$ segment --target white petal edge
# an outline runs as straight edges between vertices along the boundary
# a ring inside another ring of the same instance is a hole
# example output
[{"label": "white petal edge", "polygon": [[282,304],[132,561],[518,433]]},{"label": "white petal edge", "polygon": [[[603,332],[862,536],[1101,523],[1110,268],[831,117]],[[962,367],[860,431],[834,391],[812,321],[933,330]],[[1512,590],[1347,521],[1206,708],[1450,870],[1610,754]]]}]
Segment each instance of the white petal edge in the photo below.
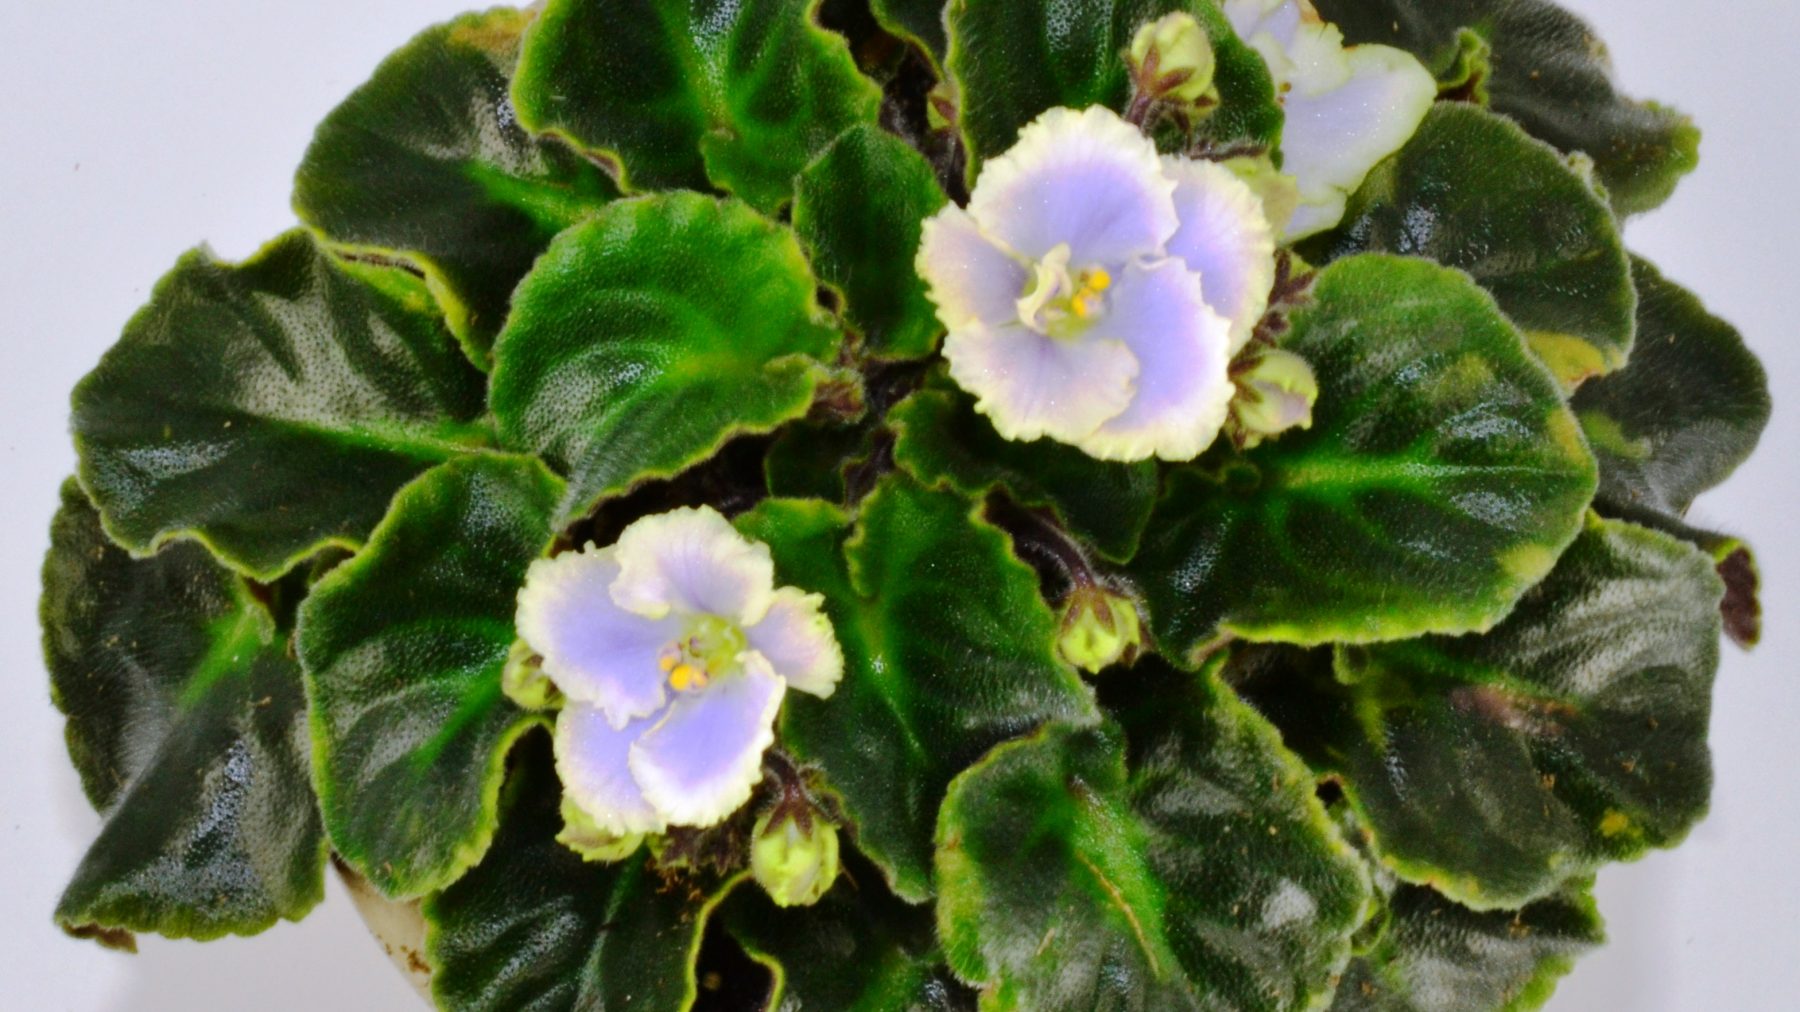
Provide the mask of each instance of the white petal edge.
[{"label": "white petal edge", "polygon": [[532,562],[517,598],[516,628],[521,639],[542,658],[542,671],[568,698],[599,707],[616,729],[629,720],[659,711],[666,699],[665,678],[656,664],[662,651],[679,636],[679,625],[672,619],[652,619],[618,608],[609,592],[620,571],[613,550],[592,547]]},{"label": "white petal edge", "polygon": [[661,832],[666,822],[646,798],[629,766],[629,754],[636,741],[655,726],[659,716],[634,720],[622,728],[614,728],[596,708],[570,702],[558,715],[554,739],[556,766],[566,797],[582,810],[601,830],[618,835]]},{"label": "white petal edge", "polygon": [[678,696],[656,725],[632,746],[628,761],[633,777],[660,816],[672,825],[703,827],[715,824],[743,806],[762,777],[762,756],[774,740],[773,724],[786,691],[786,684],[757,652],[740,654],[741,670],[719,678],[702,690]]},{"label": "white petal edge", "polygon": [[1229,323],[1231,340],[1228,350],[1233,356],[1247,344],[1266,307],[1275,276],[1276,234],[1264,213],[1263,202],[1256,192],[1228,167],[1212,162],[1165,156],[1164,169],[1177,184],[1174,201],[1182,224],[1166,246],[1170,255],[1181,259],[1200,276],[1203,296],[1207,304]]},{"label": "white petal edge", "polygon": [[822,698],[830,698],[844,673],[844,655],[829,618],[822,610],[823,597],[790,587],[777,589],[774,602],[762,621],[746,631],[749,647],[766,657],[773,670],[785,680],[790,688]]},{"label": "white petal edge", "polygon": [[1016,304],[1032,274],[1022,261],[982,234],[969,213],[951,204],[923,223],[923,233],[915,267],[927,284],[929,296],[937,307],[939,319],[947,329],[954,330],[977,324],[999,326],[1017,319]]},{"label": "white petal edge", "polygon": [[1142,367],[1134,399],[1125,411],[1076,444],[1087,454],[1105,460],[1136,461],[1154,456],[1169,461],[1187,461],[1199,455],[1215,441],[1229,411],[1233,388],[1228,374],[1230,331],[1228,322],[1205,305],[1200,278],[1178,259],[1170,258],[1148,266],[1134,265],[1124,271],[1113,291],[1108,315],[1097,328],[1105,326],[1107,336],[1126,342]]},{"label": "white petal edge", "polygon": [[774,596],[774,567],[768,547],[743,537],[717,510],[704,506],[676,510],[640,518],[625,529],[615,547],[621,572],[611,589],[612,599],[622,608],[654,619],[671,613],[715,615],[745,626],[761,620]]},{"label": "white petal edge", "polygon": [[1027,441],[1048,437],[1073,444],[1130,405],[1138,373],[1138,362],[1121,341],[1089,339],[1059,340],[1015,324],[1000,328],[973,327],[951,332],[942,345],[954,381],[977,398],[975,409],[988,417],[998,432],[1007,439]]},{"label": "white petal edge", "polygon": [[1080,110],[1052,108],[1022,129],[1015,147],[984,164],[967,209],[982,233],[1035,262],[1059,245],[1069,244],[1074,267],[1117,266],[1137,257],[1158,254],[1178,224],[1172,200],[1174,184],[1163,175],[1155,145],[1137,128],[1102,106]]}]

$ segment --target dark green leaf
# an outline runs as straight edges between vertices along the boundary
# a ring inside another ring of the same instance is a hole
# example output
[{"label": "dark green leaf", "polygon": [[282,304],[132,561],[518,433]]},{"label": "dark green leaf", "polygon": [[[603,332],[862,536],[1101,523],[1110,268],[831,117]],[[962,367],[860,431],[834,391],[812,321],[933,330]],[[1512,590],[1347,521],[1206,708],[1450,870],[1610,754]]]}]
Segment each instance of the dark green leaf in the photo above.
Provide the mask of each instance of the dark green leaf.
[{"label": "dark green leaf", "polygon": [[863,501],[854,536],[845,544],[849,519],[836,508],[819,501],[770,500],[738,521],[746,535],[771,545],[780,582],[822,594],[846,658],[846,675],[831,699],[790,695],[780,725],[783,742],[797,757],[820,765],[850,815],[858,846],[881,867],[898,895],[912,902],[929,897],[932,838],[940,800],[950,779],[990,747],[1053,719],[1091,721],[1097,716],[1088,690],[1052,653],[1056,621],[1039,595],[1036,575],[1013,555],[1007,536],[974,515],[974,504],[952,493],[926,490],[894,474]]},{"label": "dark green leaf", "polygon": [[1625,370],[1583,386],[1572,402],[1600,465],[1599,509],[1633,518],[1635,510],[1682,518],[1697,495],[1723,482],[1754,449],[1769,419],[1771,408],[1767,374],[1733,327],[1709,313],[1695,296],[1664,278],[1648,261],[1633,259],[1633,272],[1640,295],[1637,349]]},{"label": "dark green leaf", "polygon": [[65,734],[72,760],[105,824],[58,905],[56,919],[70,933],[130,949],[132,931],[202,939],[260,932],[282,918],[299,920],[322,898],[326,845],[310,784],[300,674],[268,613],[243,583],[194,544],[175,544],[148,559],[134,560],[108,540],[92,507],[72,480],[64,487],[43,572],[42,624],[54,699],[68,718]]},{"label": "dark green leaf", "polygon": [[1306,767],[1283,749],[1274,730],[1208,675],[1192,676],[1155,664],[1136,672],[1151,688],[1128,718],[1129,763],[1115,732],[1053,729],[1003,745],[953,783],[940,820],[938,860],[940,932],[957,973],[990,988],[988,1008],[1304,1009],[1328,995],[1371,898],[1366,870],[1327,820]]},{"label": "dark green leaf", "polygon": [[946,56],[948,42],[944,23],[947,0],[870,0],[870,7],[883,29],[895,35],[915,42],[937,67],[941,67]]},{"label": "dark green leaf", "polygon": [[821,278],[845,294],[845,320],[861,335],[863,354],[876,359],[922,358],[934,353],[942,328],[914,266],[923,221],[947,202],[929,163],[904,141],[875,127],[861,126],[846,132],[797,178],[792,226],[811,251],[813,267]]},{"label": "dark green leaf", "polygon": [[841,505],[848,500],[847,471],[866,460],[871,452],[872,432],[867,425],[846,425],[807,421],[793,424],[786,428],[770,447],[764,462],[765,477],[770,495],[789,498],[817,498]]},{"label": "dark green leaf", "polygon": [[555,533],[550,519],[563,485],[535,460],[490,456],[458,460],[430,472],[402,490],[365,550],[323,578],[301,609],[298,647],[308,680],[316,778],[331,840],[340,855],[388,896],[413,897],[453,882],[482,856],[492,837],[505,757],[513,741],[537,721],[503,697],[501,672],[514,639],[515,598],[529,563],[543,555]]},{"label": "dark green leaf", "polygon": [[1311,362],[1322,386],[1311,430],[1290,433],[1244,456],[1174,472],[1131,569],[1148,598],[1154,631],[1171,656],[1204,651],[1229,636],[1293,643],[1366,642],[1485,629],[1507,614],[1523,591],[1541,579],[1577,532],[1595,485],[1594,463],[1554,383],[1485,293],[1458,272],[1414,259],[1369,254],[1339,261],[1320,274],[1310,303],[1294,313],[1286,347]]},{"label": "dark green leaf", "polygon": [[1407,146],[1376,169],[1351,200],[1340,229],[1308,249],[1320,261],[1367,250],[1421,256],[1465,271],[1490,292],[1550,368],[1568,387],[1623,366],[1634,341],[1636,301],[1630,264],[1610,209],[1584,176],[1552,148],[1529,137],[1513,123],[1469,104],[1436,104]]},{"label": "dark green leaf", "polygon": [[1334,672],[1272,672],[1308,695],[1270,708],[1291,744],[1317,766],[1338,773],[1376,852],[1405,879],[1434,886],[1452,898],[1480,909],[1515,907],[1548,894],[1572,875],[1678,842],[1706,810],[1711,778],[1706,739],[1713,677],[1718,661],[1720,583],[1709,559],[1683,543],[1636,525],[1593,518],[1545,582],[1528,593],[1508,619],[1486,635],[1429,638],[1364,648],[1340,648]]},{"label": "dark green leaf", "polygon": [[693,967],[710,911],[734,883],[664,882],[642,853],[617,864],[590,864],[554,839],[562,827],[559,789],[547,736],[536,735],[522,743],[505,791],[499,834],[487,856],[464,877],[424,902],[433,995],[446,1012],[676,1012],[690,1008],[697,993]]},{"label": "dark green leaf", "polygon": [[680,193],[619,201],[560,236],[519,288],[513,317],[497,343],[491,402],[506,445],[542,455],[571,480],[558,516],[564,521],[585,515],[600,501],[647,479],[672,476],[709,457],[736,435],[767,431],[805,414],[842,337],[816,302],[817,285],[792,233],[735,201]]},{"label": "dark green leaf", "polygon": [[83,482],[100,508],[107,531],[119,543],[141,555],[180,535],[199,538],[232,567],[267,581],[329,544],[354,548],[382,517],[394,492],[424,469],[486,443],[480,375],[462,358],[422,283],[397,270],[336,264],[303,233],[289,233],[240,266],[220,264],[203,251],[190,252],[157,286],[150,304],[129,322],[120,341],[75,389],[73,423]]},{"label": "dark green leaf", "polygon": [[426,31],[384,61],[372,77],[322,123],[298,172],[294,201],[300,217],[335,242],[369,254],[400,258],[424,272],[452,327],[476,362],[486,363],[493,338],[504,323],[512,290],[556,233],[618,193],[604,170],[557,142],[536,140],[519,127],[507,92],[521,37],[533,13],[504,8],[468,15]]},{"label": "dark green leaf", "polygon": [[875,122],[881,91],[858,72],[843,39],[816,26],[817,0],[549,0],[528,36],[512,90],[522,123],[533,131],[554,133],[621,163],[623,183],[630,189],[705,188],[708,180],[771,213],[791,198],[793,177],[848,126]]},{"label": "dark green leaf", "polygon": [[1403,885],[1388,899],[1389,925],[1374,950],[1353,960],[1345,971],[1330,1012],[1452,1012],[1465,1009],[1527,1010],[1540,1008],[1577,958],[1603,943],[1603,928],[1586,883],[1576,883],[1517,911],[1475,912],[1452,902],[1426,887]]},{"label": "dark green leaf", "polygon": [[1001,439],[990,422],[976,414],[969,398],[960,392],[934,389],[919,392],[894,408],[886,420],[896,430],[895,461],[926,484],[942,483],[976,499],[998,486],[1021,505],[1049,507],[1072,532],[1091,541],[1102,556],[1123,562],[1135,552],[1154,505],[1158,487],[1157,467],[1153,461],[1125,464],[1097,460],[1068,445],[1049,440],[1023,443]]},{"label": "dark green leaf", "polygon": [[1463,50],[1457,34],[1470,27],[1491,46],[1491,75],[1485,84],[1494,109],[1517,120],[1528,132],[1564,151],[1589,154],[1619,213],[1626,214],[1652,209],[1667,198],[1680,178],[1697,165],[1699,132],[1685,115],[1655,103],[1630,100],[1616,90],[1606,48],[1583,21],[1547,0],[1316,0],[1315,5],[1326,19],[1339,24],[1350,43],[1374,42],[1398,46],[1414,53],[1441,78]]},{"label": "dark green leaf", "polygon": [[1271,148],[1278,142],[1283,118],[1266,64],[1258,54],[1240,41],[1213,0],[961,0],[950,5],[946,17],[949,35],[947,66],[958,87],[961,127],[970,152],[969,172],[972,179],[981,161],[1011,149],[1021,128],[1048,109],[1061,106],[1079,109],[1098,104],[1123,112],[1130,97],[1129,73],[1123,55],[1139,26],[1173,11],[1189,11],[1200,21],[1213,42],[1217,64],[1215,80],[1221,101],[1204,123],[1201,135],[1220,146],[1243,142]]}]

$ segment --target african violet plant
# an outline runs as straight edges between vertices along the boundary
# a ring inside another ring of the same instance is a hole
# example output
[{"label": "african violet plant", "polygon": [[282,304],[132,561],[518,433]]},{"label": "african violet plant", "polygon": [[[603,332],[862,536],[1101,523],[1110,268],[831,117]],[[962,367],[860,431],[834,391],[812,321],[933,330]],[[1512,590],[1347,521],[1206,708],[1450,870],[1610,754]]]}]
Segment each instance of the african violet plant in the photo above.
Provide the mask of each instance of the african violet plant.
[{"label": "african violet plant", "polygon": [[49,664],[74,763],[106,823],[56,912],[67,931],[129,948],[135,931],[198,938],[259,931],[318,903],[328,855],[396,900],[421,899],[435,999],[446,1009],[1532,1008],[1602,931],[1588,890],[1597,867],[1679,841],[1707,805],[1707,715],[1721,629],[1746,646],[1758,636],[1755,565],[1741,542],[1685,525],[1684,511],[1750,452],[1769,413],[1764,375],[1735,332],[1621,244],[1620,220],[1657,205],[1695,161],[1697,133],[1678,113],[1616,94],[1599,45],[1576,19],[1529,0],[886,0],[552,1],[467,16],[419,35],[325,121],[299,172],[295,204],[305,225],[239,265],[186,256],[73,397],[80,467],[54,525],[42,607]]}]

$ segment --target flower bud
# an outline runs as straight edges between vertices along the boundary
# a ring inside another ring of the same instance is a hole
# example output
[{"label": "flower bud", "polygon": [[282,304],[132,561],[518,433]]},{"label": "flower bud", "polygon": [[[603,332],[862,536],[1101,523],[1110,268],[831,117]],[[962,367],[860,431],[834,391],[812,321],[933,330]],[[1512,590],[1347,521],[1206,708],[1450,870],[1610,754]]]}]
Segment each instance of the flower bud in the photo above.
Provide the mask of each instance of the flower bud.
[{"label": "flower bud", "polygon": [[1065,661],[1090,673],[1096,673],[1116,663],[1134,661],[1142,645],[1141,625],[1136,605],[1127,598],[1102,587],[1080,587],[1073,591],[1064,607],[1057,650]]},{"label": "flower bud", "polygon": [[645,838],[643,834],[615,834],[602,829],[584,812],[566,796],[560,805],[564,826],[557,836],[557,841],[580,855],[584,861],[607,863],[622,861],[637,851]]},{"label": "flower bud", "polygon": [[516,704],[526,710],[544,710],[552,708],[560,702],[561,694],[541,668],[541,660],[524,641],[516,641],[511,649],[502,671],[502,688],[505,695]]},{"label": "flower bud", "polygon": [[1238,394],[1232,405],[1233,416],[1244,447],[1253,447],[1265,439],[1295,428],[1308,429],[1312,424],[1312,408],[1318,397],[1317,379],[1308,363],[1292,353],[1276,349],[1261,352],[1260,358],[1245,372],[1237,376]]},{"label": "flower bud", "polygon": [[1140,93],[1152,99],[1197,105],[1212,92],[1215,69],[1214,51],[1206,31],[1190,13],[1176,12],[1143,25],[1134,37],[1127,55]]},{"label": "flower bud", "polygon": [[751,867],[754,877],[779,907],[810,906],[823,897],[836,879],[839,869],[839,845],[837,829],[814,811],[804,820],[780,807],[760,817],[754,828],[751,849]]}]

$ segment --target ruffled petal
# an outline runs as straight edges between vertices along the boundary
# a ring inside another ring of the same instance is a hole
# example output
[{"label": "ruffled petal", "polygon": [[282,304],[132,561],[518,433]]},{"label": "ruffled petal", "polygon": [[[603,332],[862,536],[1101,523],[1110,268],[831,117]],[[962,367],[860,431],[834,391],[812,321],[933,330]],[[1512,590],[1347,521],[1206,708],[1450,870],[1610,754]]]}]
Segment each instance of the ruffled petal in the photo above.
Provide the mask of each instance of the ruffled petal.
[{"label": "ruffled petal", "polygon": [[1158,254],[1178,225],[1172,198],[1174,183],[1163,175],[1155,145],[1136,128],[1102,106],[1079,110],[1052,108],[1021,130],[1018,142],[1009,152],[986,162],[969,201],[969,212],[982,232],[1031,260],[1041,260],[1056,246],[1068,244],[1075,267],[1117,266],[1137,257]]},{"label": "ruffled petal", "polygon": [[1436,80],[1413,56],[1399,49],[1378,45],[1343,46],[1341,30],[1321,20],[1308,0],[1226,0],[1225,9],[1237,32],[1266,59],[1287,113],[1282,139],[1283,171],[1296,178],[1302,202],[1284,236],[1291,241],[1331,228],[1342,219],[1348,195],[1358,188],[1375,165],[1404,145],[1417,129],[1437,96]]},{"label": "ruffled petal", "polygon": [[658,667],[659,654],[680,635],[680,626],[674,618],[653,619],[619,608],[609,593],[621,570],[614,550],[591,547],[534,562],[519,593],[516,623],[520,637],[542,658],[541,670],[568,698],[598,707],[616,729],[629,720],[659,711],[665,702],[665,677]]},{"label": "ruffled petal", "polygon": [[555,744],[556,766],[566,796],[602,830],[619,836],[663,831],[666,822],[645,797],[631,771],[628,761],[633,744],[655,726],[658,716],[635,719],[621,728],[615,728],[598,709],[571,701],[561,712],[556,723]]},{"label": "ruffled petal", "polygon": [[703,689],[676,697],[662,720],[632,747],[628,765],[647,799],[669,824],[704,827],[717,823],[743,805],[762,776],[761,758],[774,739],[773,724],[787,685],[758,653],[746,652],[739,670],[717,678]]},{"label": "ruffled petal", "polygon": [[1154,456],[1173,461],[1188,461],[1208,448],[1216,438],[1228,412],[1233,390],[1228,374],[1230,331],[1228,323],[1204,303],[1200,280],[1181,260],[1170,258],[1148,266],[1134,265],[1124,270],[1112,294],[1108,315],[1094,329],[1126,343],[1141,366],[1135,396],[1125,411],[1076,443],[1085,452],[1100,459],[1134,461]]},{"label": "ruffled petal", "polygon": [[930,298],[936,304],[940,321],[951,331],[980,323],[994,328],[1017,319],[1016,303],[1032,275],[1026,265],[982,234],[968,213],[951,204],[923,223],[923,233],[915,267],[927,284]]},{"label": "ruffled petal", "polygon": [[1188,267],[1200,275],[1203,299],[1230,324],[1230,355],[1244,348],[1265,310],[1275,275],[1275,233],[1265,216],[1261,197],[1229,168],[1212,162],[1165,156],[1165,170],[1177,183],[1175,201],[1182,225],[1168,243],[1168,253],[1185,261]]},{"label": "ruffled petal", "polygon": [[657,619],[673,612],[719,616],[744,627],[760,620],[773,599],[774,569],[768,547],[745,538],[716,510],[704,506],[676,510],[641,518],[625,529],[615,547],[621,574],[611,587],[611,598],[623,609]]},{"label": "ruffled petal", "polygon": [[746,631],[748,645],[767,659],[773,670],[785,680],[790,688],[824,698],[832,695],[844,672],[844,656],[829,619],[822,611],[823,597],[788,587],[776,591],[774,602],[762,621]]},{"label": "ruffled petal", "polygon": [[977,397],[976,410],[988,416],[997,431],[1005,438],[1028,442],[1045,436],[1073,443],[1125,409],[1131,399],[1139,365],[1122,341],[1093,339],[1061,340],[1015,325],[999,328],[976,327],[950,332],[942,347],[954,381]]}]

